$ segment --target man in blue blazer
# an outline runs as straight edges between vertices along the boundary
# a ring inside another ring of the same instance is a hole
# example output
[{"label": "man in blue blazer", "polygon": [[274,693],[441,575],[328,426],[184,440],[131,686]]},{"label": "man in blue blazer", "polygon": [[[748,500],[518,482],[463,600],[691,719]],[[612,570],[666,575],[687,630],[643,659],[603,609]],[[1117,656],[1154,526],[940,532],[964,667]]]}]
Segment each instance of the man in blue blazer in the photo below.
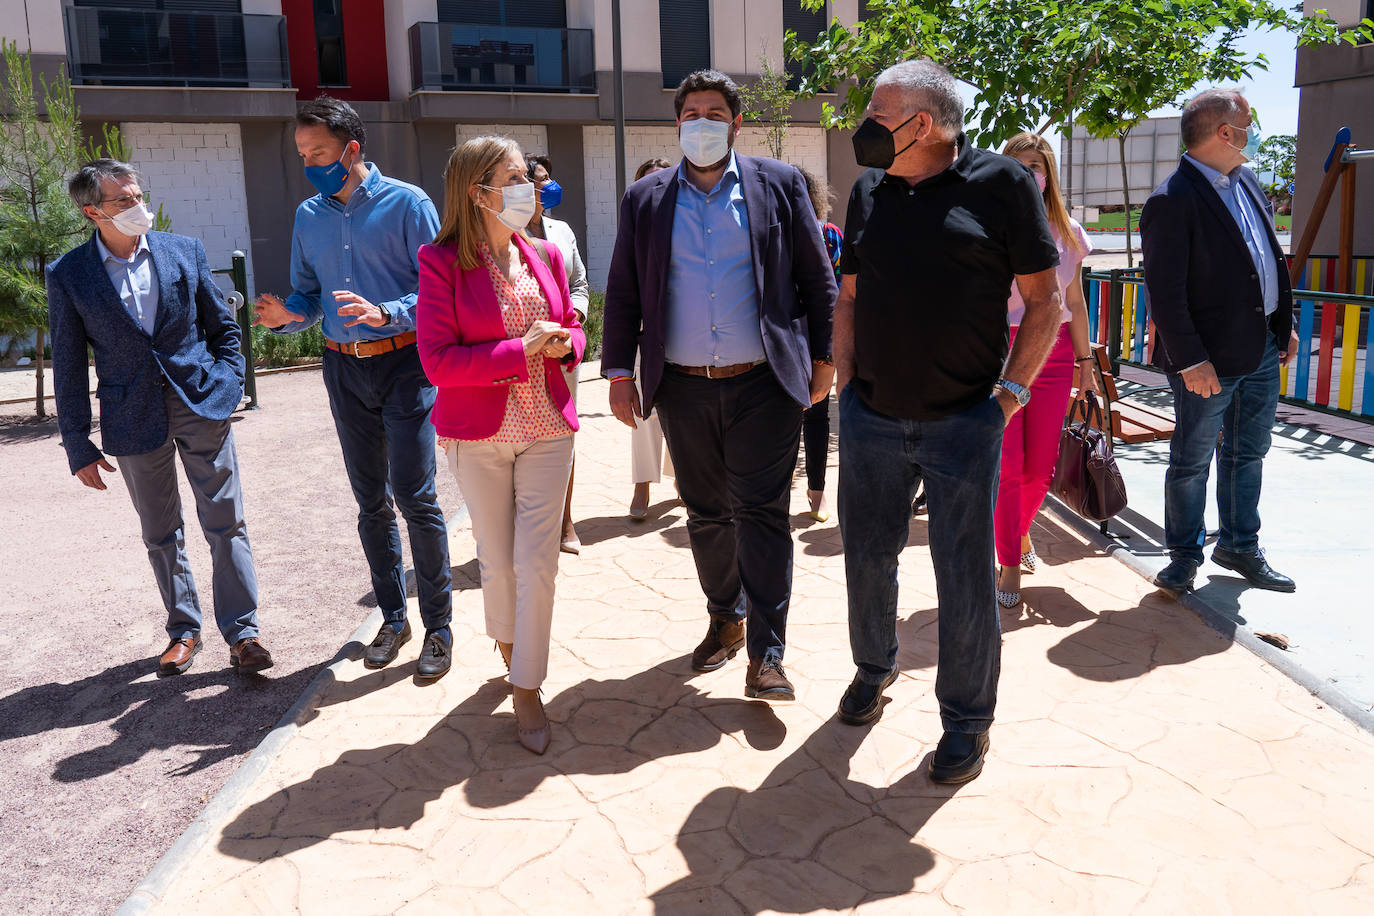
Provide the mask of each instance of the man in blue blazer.
[{"label": "man in blue blazer", "polygon": [[[72,200],[96,227],[90,240],[66,253],[49,267],[47,279],[55,393],[62,442],[73,474],[88,488],[106,490],[100,471],[116,471],[101,452],[115,456],[140,520],[142,535],[168,617],[169,644],[159,660],[159,675],[183,674],[202,647],[199,599],[184,549],[184,529],[174,462],[178,453],[195,496],[201,527],[211,549],[216,623],[230,648],[230,665],[242,674],[271,668],[272,656],[259,640],[257,582],[244,516],[230,416],[242,398],[244,367],[238,326],[224,296],[213,281],[204,248],[198,240],[151,230],[154,218],[145,205],[138,174],[129,164],[100,158],[79,168],[67,186]],[[92,443],[87,347],[95,359],[102,448]]]},{"label": "man in blue blazer", "polygon": [[1291,593],[1295,582],[1270,567],[1259,544],[1262,461],[1269,447],[1279,394],[1279,367],[1297,355],[1290,282],[1285,259],[1274,232],[1272,207],[1245,162],[1254,157],[1259,141],[1248,102],[1235,90],[1207,90],[1190,101],[1181,115],[1181,139],[1187,151],[1175,172],[1147,199],[1141,218],[1142,247],[1150,310],[1158,335],[1153,361],[1168,374],[1177,417],[1165,485],[1165,538],[1171,561],[1154,580],[1159,587],[1180,593],[1190,588],[1203,556],[1205,503],[1209,471],[1220,433],[1217,490],[1221,532],[1211,558],[1218,566],[1238,572],[1257,587]]},{"label": "man in blue blazer", "polygon": [[[795,168],[775,160],[738,155],[732,148],[742,123],[739,88],[723,73],[707,69],[689,75],[678,87],[674,100],[683,159],[678,168],[660,171],[633,184],[624,197],[607,285],[602,360],[615,416],[628,425],[657,407],[688,516],[688,534],[710,615],[708,634],[692,655],[693,669],[704,672],[722,667],[748,640],[747,696],[771,700],[793,700],[795,692],[782,667],[792,570],[789,501],[804,408],[829,395],[834,371],[830,347],[836,283],[803,178]],[[637,355],[643,399],[632,375]]]}]

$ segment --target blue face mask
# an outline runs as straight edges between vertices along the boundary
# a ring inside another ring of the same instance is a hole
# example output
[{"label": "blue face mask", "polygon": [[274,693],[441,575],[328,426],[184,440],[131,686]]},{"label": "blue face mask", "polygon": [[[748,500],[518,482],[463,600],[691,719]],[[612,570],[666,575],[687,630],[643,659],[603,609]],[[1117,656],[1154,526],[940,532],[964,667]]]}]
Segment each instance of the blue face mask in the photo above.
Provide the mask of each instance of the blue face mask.
[{"label": "blue face mask", "polygon": [[339,159],[327,166],[304,166],[304,172],[307,179],[323,196],[328,197],[338,193],[344,186],[347,181],[349,169],[342,164],[343,154]]},{"label": "blue face mask", "polygon": [[[1241,147],[1232,146],[1233,149],[1245,156],[1247,160],[1253,161],[1258,154],[1260,143],[1260,134],[1256,125],[1252,124],[1246,130],[1247,138],[1246,143]],[[1240,130],[1239,126],[1227,124],[1234,130]]]},{"label": "blue face mask", "polygon": [[539,199],[542,206],[546,209],[551,209],[557,207],[561,202],[563,195],[563,189],[555,180],[549,179],[539,190]]}]

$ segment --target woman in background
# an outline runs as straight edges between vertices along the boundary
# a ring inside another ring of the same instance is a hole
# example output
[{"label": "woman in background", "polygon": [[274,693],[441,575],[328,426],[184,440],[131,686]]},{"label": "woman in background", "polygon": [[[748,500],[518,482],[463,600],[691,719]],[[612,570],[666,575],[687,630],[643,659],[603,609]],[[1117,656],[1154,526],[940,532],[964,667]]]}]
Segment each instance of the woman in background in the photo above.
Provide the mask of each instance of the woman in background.
[{"label": "woman in background", "polygon": [[550,729],[539,692],[547,674],[561,523],[578,417],[566,382],[568,369],[581,359],[586,340],[571,304],[562,257],[557,247],[522,235],[535,211],[534,192],[519,145],[503,137],[481,137],[467,141],[453,151],[446,169],[443,220],[434,244],[421,246],[417,328],[419,353],[427,375],[439,389],[432,416],[439,435],[454,440],[448,458],[468,502],[480,568],[487,629],[508,668],[519,742],[541,755],[550,743]]},{"label": "woman in background", "polygon": [[[1097,390],[1088,330],[1087,311],[1078,267],[1092,248],[1084,229],[1069,216],[1060,194],[1056,160],[1050,144],[1035,133],[1025,132],[1012,137],[1001,152],[1027,165],[1041,190],[1050,226],[1059,254],[1058,280],[1063,303],[1061,332],[1042,370],[1031,386],[1032,397],[1027,406],[1013,415],[1004,432],[999,486],[994,519],[996,550],[1000,567],[996,598],[1003,607],[1012,608],[1020,603],[1021,566],[1033,572],[1039,562],[1029,535],[1032,522],[1049,489],[1058,455],[1059,441],[1077,366],[1079,392]],[[1024,313],[1024,303],[1014,282],[1008,300],[1008,320],[1013,341]]]},{"label": "woman in background", "polygon": [[[805,471],[807,476],[807,493],[811,517],[819,522],[828,521],[829,515],[825,497],[825,485],[830,433],[829,412],[829,396],[805,409],[803,416],[803,438]],[[804,167],[796,166],[805,181],[838,284],[840,277],[839,263],[843,239],[842,230],[829,220],[830,210],[830,190],[827,182]]]}]

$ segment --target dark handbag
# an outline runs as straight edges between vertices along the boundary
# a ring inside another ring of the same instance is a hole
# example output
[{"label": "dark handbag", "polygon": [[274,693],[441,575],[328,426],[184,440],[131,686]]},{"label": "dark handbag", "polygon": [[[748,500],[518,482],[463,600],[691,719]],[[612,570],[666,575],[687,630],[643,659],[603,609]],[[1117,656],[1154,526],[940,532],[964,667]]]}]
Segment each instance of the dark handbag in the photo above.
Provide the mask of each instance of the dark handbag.
[{"label": "dark handbag", "polygon": [[[1102,523],[1119,513],[1128,506],[1124,481],[1114,460],[1110,433],[1106,431],[1101,406],[1093,392],[1088,392],[1083,400],[1076,402],[1068,417],[1061,433],[1060,448],[1051,490],[1058,499],[1083,518]],[[1092,422],[1095,411],[1096,427]]]}]

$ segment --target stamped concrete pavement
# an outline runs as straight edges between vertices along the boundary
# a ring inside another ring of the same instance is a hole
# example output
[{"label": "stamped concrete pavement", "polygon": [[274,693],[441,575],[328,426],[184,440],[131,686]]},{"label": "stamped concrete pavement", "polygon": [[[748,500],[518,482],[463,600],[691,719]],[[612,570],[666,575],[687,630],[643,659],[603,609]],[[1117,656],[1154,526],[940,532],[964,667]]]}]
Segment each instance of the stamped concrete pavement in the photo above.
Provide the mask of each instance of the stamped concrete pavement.
[{"label": "stamped concrete pavement", "polygon": [[[1005,613],[1001,694],[989,762],[981,778],[957,789],[931,784],[924,768],[940,732],[934,693],[937,621],[924,518],[914,519],[901,571],[901,674],[878,723],[861,729],[839,724],[834,708],[851,674],[838,529],[795,515],[796,574],[786,662],[799,689],[797,703],[773,706],[743,698],[743,658],[712,674],[693,675],[687,658],[703,632],[704,614],[680,507],[661,486],[648,521],[628,521],[628,435],[608,414],[604,382],[583,384],[576,501],[583,555],[562,557],[547,707],[555,728],[549,754],[535,758],[518,744],[500,660],[483,634],[470,533],[453,532],[453,563],[466,571],[456,602],[455,669],[432,687],[414,682],[415,642],[392,668],[372,672],[350,661],[298,735],[183,869],[155,912],[170,914],[731,913],[854,911],[869,913],[1374,913],[1374,740],[1251,654],[1229,642],[1073,531],[1044,514],[1034,534],[1043,564],[1024,584],[1025,606]],[[804,510],[804,483],[798,483],[792,510]]]}]

